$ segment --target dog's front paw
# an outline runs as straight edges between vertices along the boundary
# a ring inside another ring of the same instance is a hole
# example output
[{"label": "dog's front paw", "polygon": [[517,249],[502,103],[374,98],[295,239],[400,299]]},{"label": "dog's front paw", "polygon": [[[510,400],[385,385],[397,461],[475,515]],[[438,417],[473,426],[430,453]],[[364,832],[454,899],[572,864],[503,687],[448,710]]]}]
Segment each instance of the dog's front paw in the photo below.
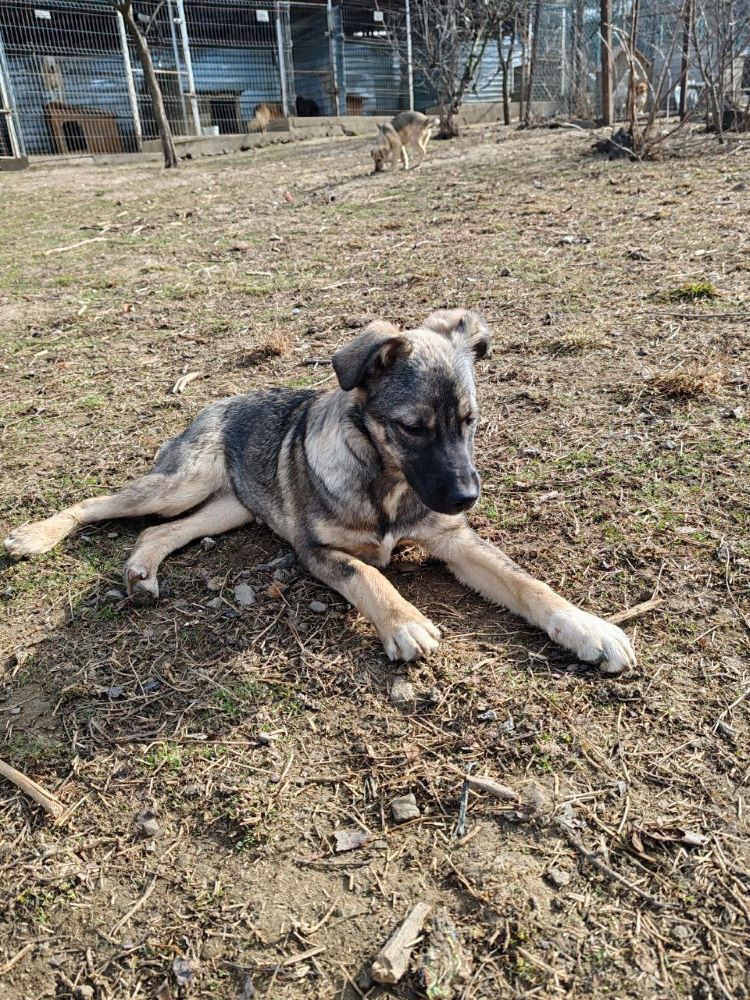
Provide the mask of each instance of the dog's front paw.
[{"label": "dog's front paw", "polygon": [[136,605],[147,605],[157,600],[159,596],[159,586],[156,571],[140,563],[128,563],[125,568],[125,581],[128,594]]},{"label": "dog's front paw", "polygon": [[421,616],[414,619],[401,619],[395,622],[387,634],[381,634],[384,647],[389,659],[393,661],[398,660],[409,661],[417,659],[432,652],[438,648],[440,637],[440,631],[429,619]]},{"label": "dog's front paw", "polygon": [[574,652],[581,661],[597,664],[602,672],[613,675],[619,674],[629,667],[636,666],[636,657],[629,638],[619,627],[584,611],[575,607],[554,613],[550,621],[548,634],[558,644]]},{"label": "dog's front paw", "polygon": [[10,556],[15,559],[20,559],[24,557],[43,553],[49,551],[59,542],[61,537],[59,532],[48,526],[47,522],[42,521],[34,524],[30,524],[15,528],[4,541],[4,546]]}]

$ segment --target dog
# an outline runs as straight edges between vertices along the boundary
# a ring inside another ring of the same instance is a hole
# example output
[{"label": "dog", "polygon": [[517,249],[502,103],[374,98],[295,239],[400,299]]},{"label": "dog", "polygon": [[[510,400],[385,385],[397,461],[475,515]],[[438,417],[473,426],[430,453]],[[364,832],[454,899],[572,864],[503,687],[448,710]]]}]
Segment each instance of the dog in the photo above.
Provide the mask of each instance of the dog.
[{"label": "dog", "polygon": [[421,155],[419,161],[415,166],[419,166],[424,160],[433,128],[439,125],[439,119],[429,117],[419,112],[405,111],[395,116],[390,123],[379,126],[375,145],[370,150],[374,163],[374,172],[381,172],[384,168],[386,161],[390,159],[392,169],[396,169],[398,158],[402,160],[405,170],[409,170],[409,159],[406,147],[410,145],[415,146]]},{"label": "dog", "polygon": [[329,390],[276,388],[233,397],[209,405],[182,434],[166,442],[158,451],[152,471],[113,494],[85,500],[42,521],[13,530],[4,545],[15,558],[48,551],[78,526],[114,518],[150,516],[185,517],[145,529],[138,538],[124,570],[128,593],[139,603],[159,597],[157,570],[166,555],[196,539],[236,529],[257,520],[293,546],[304,569],[338,592],[375,626],[389,659],[411,661],[438,648],[439,628],[405,599],[381,572],[399,543],[414,542],[445,563],[461,582],[545,631],[555,642],[612,675],[635,664],[635,654],[623,630],[576,607],[522,569],[468,526],[464,513],[479,499],[480,480],[474,464],[474,440],[478,414],[473,362],[489,353],[490,339],[486,323],[475,311],[452,309],[434,312],[415,329],[401,331],[389,322],[375,321],[332,356],[338,386]]},{"label": "dog", "polygon": [[253,117],[247,124],[247,132],[252,133],[256,132],[265,133],[271,121],[283,117],[283,111],[280,105],[276,104],[261,103],[255,107]]}]

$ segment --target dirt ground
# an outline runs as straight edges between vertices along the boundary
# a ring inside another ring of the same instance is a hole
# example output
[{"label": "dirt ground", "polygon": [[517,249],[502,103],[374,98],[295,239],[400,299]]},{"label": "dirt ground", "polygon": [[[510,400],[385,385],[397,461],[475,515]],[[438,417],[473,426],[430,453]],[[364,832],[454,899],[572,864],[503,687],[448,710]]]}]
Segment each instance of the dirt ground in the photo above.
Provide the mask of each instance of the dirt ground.
[{"label": "dirt ground", "polygon": [[[288,548],[257,526],[189,547],[166,561],[159,605],[136,610],[122,596],[121,566],[143,522],[97,525],[35,561],[1,565],[0,756],[57,795],[66,809],[57,824],[0,778],[0,998],[343,998],[655,997],[742,998],[750,993],[749,704],[750,691],[748,329],[750,313],[749,143],[720,150],[697,137],[685,158],[640,166],[591,158],[589,136],[553,131],[501,133],[496,127],[433,146],[422,170],[373,177],[364,139],[310,142],[190,163],[170,174],[154,164],[40,169],[1,178],[0,312],[2,346],[0,527],[20,524],[146,471],[157,447],[214,399],[264,385],[331,386],[330,354],[373,315],[412,325],[436,307],[463,305],[482,309],[494,330],[494,355],[477,368],[483,414],[477,450],[485,491],[470,521],[530,570],[590,610],[608,617],[655,597],[664,602],[625,624],[640,657],[637,671],[614,681],[576,663],[506,611],[488,606],[415,551],[398,558],[388,575],[445,633],[439,654],[402,670],[387,661],[372,630],[342,599],[297,570],[259,569]],[[395,988],[367,985],[368,962],[414,902],[445,908],[459,931],[452,947],[472,968],[456,992],[428,982],[418,968],[435,927],[415,946],[413,967]],[[472,791],[464,837],[454,834],[464,773],[468,765],[521,793],[522,805]],[[413,792],[422,815],[400,827],[391,820],[391,799]],[[370,833],[358,849],[337,852],[334,831]],[[413,684],[414,698],[394,705],[390,687],[400,674]],[[255,587],[258,603],[241,610],[233,598],[239,581]],[[180,376],[196,372],[182,394],[171,391]]]}]

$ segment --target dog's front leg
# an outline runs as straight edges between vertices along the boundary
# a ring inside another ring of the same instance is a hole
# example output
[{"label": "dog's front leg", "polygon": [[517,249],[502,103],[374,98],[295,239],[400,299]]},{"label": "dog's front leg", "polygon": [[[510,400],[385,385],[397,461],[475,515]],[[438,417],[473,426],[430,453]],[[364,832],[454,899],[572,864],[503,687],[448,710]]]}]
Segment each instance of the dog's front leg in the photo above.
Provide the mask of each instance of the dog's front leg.
[{"label": "dog's front leg", "polygon": [[616,675],[637,662],[629,639],[620,628],[580,609],[560,596],[546,584],[530,576],[501,551],[481,538],[466,525],[431,535],[420,540],[434,555],[446,563],[457,578],[493,602],[500,604],[546,632],[556,643],[572,651],[583,661],[598,664],[603,672]]},{"label": "dog's front leg", "polygon": [[375,568],[341,551],[320,546],[299,551],[303,564],[313,575],[340,593],[365,617],[375,626],[388,656],[392,660],[413,660],[435,650],[438,646],[440,635],[438,628],[400,595],[390,582]]}]

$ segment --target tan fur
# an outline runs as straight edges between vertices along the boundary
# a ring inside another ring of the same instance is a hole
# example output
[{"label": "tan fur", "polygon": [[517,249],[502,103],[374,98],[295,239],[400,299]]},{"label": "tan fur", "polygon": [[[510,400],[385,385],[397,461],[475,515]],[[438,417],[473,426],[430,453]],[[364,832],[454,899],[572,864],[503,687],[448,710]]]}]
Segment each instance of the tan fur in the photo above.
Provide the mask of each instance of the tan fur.
[{"label": "tan fur", "polygon": [[370,151],[375,163],[375,172],[382,170],[386,162],[390,160],[391,168],[395,170],[399,158],[403,164],[405,170],[409,170],[409,157],[407,151],[407,146],[415,147],[420,157],[415,167],[420,166],[426,156],[427,148],[433,129],[438,123],[438,119],[428,117],[418,112],[402,112],[389,123],[379,127],[379,133],[375,144]]}]

